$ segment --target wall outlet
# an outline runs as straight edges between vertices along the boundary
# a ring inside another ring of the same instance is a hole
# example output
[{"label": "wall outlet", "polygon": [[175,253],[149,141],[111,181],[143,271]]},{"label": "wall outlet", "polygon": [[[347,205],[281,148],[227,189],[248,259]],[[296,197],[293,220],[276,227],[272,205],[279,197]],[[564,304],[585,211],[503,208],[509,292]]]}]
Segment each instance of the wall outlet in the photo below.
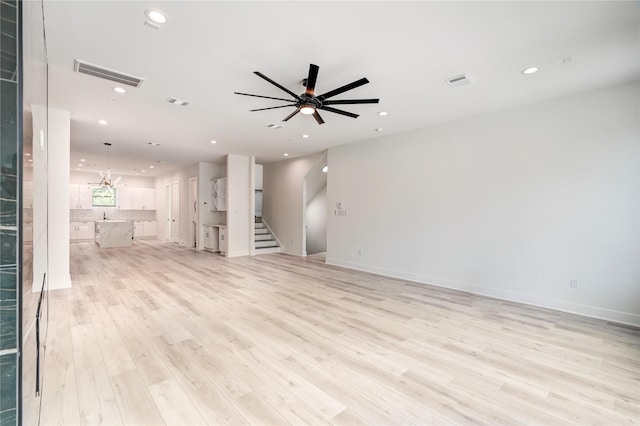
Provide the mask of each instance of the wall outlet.
[{"label": "wall outlet", "polygon": [[570,282],[570,287],[573,288],[578,288],[578,280],[576,279],[571,279]]}]

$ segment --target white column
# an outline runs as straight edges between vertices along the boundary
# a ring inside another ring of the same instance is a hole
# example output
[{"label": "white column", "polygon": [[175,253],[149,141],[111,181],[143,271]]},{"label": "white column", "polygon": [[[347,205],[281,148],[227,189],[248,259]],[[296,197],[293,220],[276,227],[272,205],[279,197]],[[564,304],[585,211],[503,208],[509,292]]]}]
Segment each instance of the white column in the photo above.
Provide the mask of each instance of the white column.
[{"label": "white column", "polygon": [[243,256],[251,255],[250,244],[250,223],[253,213],[251,210],[252,186],[252,158],[245,156],[229,154],[227,157],[227,203],[228,257]]},{"label": "white column", "polygon": [[33,221],[33,291],[39,291],[42,281],[43,273],[47,273],[48,289],[71,288],[69,260],[69,221],[70,215],[69,204],[70,162],[70,112],[51,108],[47,109],[43,106],[33,105],[32,109],[33,125],[33,158],[34,168]]}]

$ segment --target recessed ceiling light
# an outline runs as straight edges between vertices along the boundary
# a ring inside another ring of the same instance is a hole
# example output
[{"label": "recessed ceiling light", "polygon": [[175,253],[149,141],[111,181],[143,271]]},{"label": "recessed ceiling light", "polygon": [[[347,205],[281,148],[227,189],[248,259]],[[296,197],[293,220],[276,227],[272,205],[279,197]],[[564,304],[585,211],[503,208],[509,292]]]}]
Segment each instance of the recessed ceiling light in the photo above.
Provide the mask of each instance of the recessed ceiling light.
[{"label": "recessed ceiling light", "polygon": [[304,134],[303,133],[302,138],[309,138],[309,135],[308,134]]},{"label": "recessed ceiling light", "polygon": [[211,144],[215,144],[218,142],[215,140],[211,140],[210,142]]},{"label": "recessed ceiling light", "polygon": [[383,131],[383,128],[375,128],[374,131],[379,132]]},{"label": "recessed ceiling light", "polygon": [[105,120],[100,120],[97,122],[101,125],[107,125],[107,121]]},{"label": "recessed ceiling light", "polygon": [[539,71],[539,68],[537,67],[529,67],[524,69],[520,72],[524,75],[530,75],[535,73]]},{"label": "recessed ceiling light", "polygon": [[325,164],[322,169],[322,172],[327,173],[328,169],[328,165]]},{"label": "recessed ceiling light", "polygon": [[377,113],[379,114],[377,115],[382,116],[386,116],[388,113],[385,111],[381,111]]},{"label": "recessed ceiling light", "polygon": [[290,155],[287,153],[282,154],[286,157]]},{"label": "recessed ceiling light", "polygon": [[155,167],[152,165],[147,166],[151,169],[152,169]]},{"label": "recessed ceiling light", "polygon": [[162,24],[166,22],[167,20],[167,16],[162,12],[158,10],[152,9],[148,9],[145,11],[145,15],[148,19],[157,24]]},{"label": "recessed ceiling light", "polygon": [[76,165],[79,167],[82,167],[83,165],[84,164],[80,163]]},{"label": "recessed ceiling light", "polygon": [[33,162],[33,160],[31,159],[27,160],[30,162]]},{"label": "recessed ceiling light", "polygon": [[123,94],[121,93],[126,93],[126,90],[124,88],[120,87],[115,87],[114,86],[113,91],[119,93]]},{"label": "recessed ceiling light", "polygon": [[31,154],[27,153],[23,154],[26,156],[31,156]]},{"label": "recessed ceiling light", "polygon": [[84,162],[87,161],[83,158],[79,160],[82,162]]}]

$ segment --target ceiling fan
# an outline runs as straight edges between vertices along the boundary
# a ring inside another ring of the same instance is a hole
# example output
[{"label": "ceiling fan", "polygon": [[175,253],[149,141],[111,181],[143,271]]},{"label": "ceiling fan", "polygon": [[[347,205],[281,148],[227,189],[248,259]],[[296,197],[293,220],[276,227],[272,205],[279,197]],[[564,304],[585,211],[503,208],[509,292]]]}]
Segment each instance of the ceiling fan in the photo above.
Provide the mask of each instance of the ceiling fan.
[{"label": "ceiling fan", "polygon": [[364,78],[317,96],[315,94],[315,88],[319,67],[310,63],[308,77],[303,80],[303,84],[306,88],[305,92],[299,95],[296,94],[256,70],[254,73],[265,80],[292,96],[294,99],[287,99],[237,92],[234,94],[291,102],[285,105],[250,110],[251,112],[290,107],[296,107],[294,111],[281,121],[287,121],[294,116],[299,113],[306,115],[312,115],[319,124],[325,123],[317,110],[321,110],[339,114],[354,118],[356,118],[360,115],[329,106],[333,105],[366,104],[378,103],[380,99],[328,100],[330,98],[363,85],[369,83],[368,79]]}]

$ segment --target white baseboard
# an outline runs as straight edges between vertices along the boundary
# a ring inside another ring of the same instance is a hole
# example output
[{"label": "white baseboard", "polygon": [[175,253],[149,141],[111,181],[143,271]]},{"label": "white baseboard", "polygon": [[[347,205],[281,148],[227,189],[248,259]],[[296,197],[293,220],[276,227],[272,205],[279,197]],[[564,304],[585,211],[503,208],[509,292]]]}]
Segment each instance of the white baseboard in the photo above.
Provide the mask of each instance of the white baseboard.
[{"label": "white baseboard", "polygon": [[479,295],[551,309],[584,316],[640,327],[640,315],[608,309],[596,306],[580,304],[563,300],[549,298],[478,285],[436,277],[391,269],[383,268],[335,259],[327,257],[326,263],[332,265],[376,274],[445,288],[463,291]]}]

